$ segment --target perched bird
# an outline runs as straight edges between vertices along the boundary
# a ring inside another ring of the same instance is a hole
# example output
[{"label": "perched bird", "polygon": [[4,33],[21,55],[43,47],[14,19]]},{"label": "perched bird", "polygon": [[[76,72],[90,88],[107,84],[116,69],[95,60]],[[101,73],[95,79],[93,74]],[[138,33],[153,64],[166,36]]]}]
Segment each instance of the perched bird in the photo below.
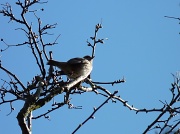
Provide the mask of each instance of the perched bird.
[{"label": "perched bird", "polygon": [[69,60],[66,62],[61,62],[53,60],[49,60],[47,64],[50,65],[55,66],[61,69],[61,71],[63,71],[65,75],[67,75],[69,78],[74,79],[81,76],[86,77],[88,77],[89,76],[91,72],[93,67],[92,66],[92,60],[93,58],[89,56],[85,56],[82,58],[73,58]]}]

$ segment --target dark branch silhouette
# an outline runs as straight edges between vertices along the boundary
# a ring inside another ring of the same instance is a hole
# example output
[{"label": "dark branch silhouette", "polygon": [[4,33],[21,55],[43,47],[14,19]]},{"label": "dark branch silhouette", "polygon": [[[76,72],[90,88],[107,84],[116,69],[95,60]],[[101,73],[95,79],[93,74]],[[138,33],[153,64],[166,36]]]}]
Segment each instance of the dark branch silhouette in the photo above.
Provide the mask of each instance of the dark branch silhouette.
[{"label": "dark branch silhouette", "polygon": [[[159,134],[167,130],[167,133],[176,132],[180,131],[177,129],[180,123],[180,120],[174,120],[175,115],[176,117],[180,112],[180,107],[177,105],[180,100],[180,86],[179,88],[180,77],[173,74],[174,81],[171,85],[170,94],[171,99],[170,102],[164,102],[160,100],[160,103],[162,103],[162,107],[149,109],[145,108],[138,108],[130,104],[119,95],[117,91],[112,93],[111,90],[104,88],[106,87],[101,86],[107,84],[114,86],[116,84],[125,83],[125,78],[117,80],[112,80],[111,82],[93,81],[90,76],[86,77],[79,77],[72,80],[65,80],[62,78],[63,72],[61,72],[57,69],[50,65],[48,69],[46,69],[46,64],[48,60],[52,60],[52,50],[48,54],[45,47],[52,47],[57,44],[57,40],[60,36],[60,33],[53,42],[43,42],[44,35],[52,35],[48,31],[56,28],[57,24],[43,24],[41,20],[35,13],[40,11],[43,13],[44,9],[33,9],[29,10],[33,5],[40,4],[41,7],[43,4],[47,4],[47,2],[42,2],[39,0],[25,0],[22,2],[21,0],[17,0],[16,5],[19,6],[20,13],[20,17],[15,16],[13,9],[10,3],[0,4],[3,6],[0,12],[2,16],[9,18],[9,23],[14,22],[23,26],[15,29],[21,31],[27,36],[26,40],[19,43],[10,44],[1,37],[1,42],[4,44],[5,48],[0,50],[2,53],[6,51],[11,47],[15,47],[28,46],[32,54],[31,56],[36,60],[37,66],[36,66],[39,70],[39,74],[34,76],[31,80],[26,80],[29,82],[26,84],[22,83],[18,77],[15,72],[11,72],[8,68],[3,65],[3,61],[0,62],[0,71],[5,72],[10,78],[6,80],[1,77],[2,84],[0,88],[0,105],[10,104],[10,111],[7,115],[11,114],[15,109],[12,104],[19,100],[24,102],[23,106],[18,113],[17,118],[18,122],[23,134],[27,134],[31,133],[32,126],[31,119],[37,119],[41,117],[45,117],[46,119],[50,119],[49,114],[58,109],[66,105],[67,105],[69,109],[81,109],[81,106],[74,106],[71,103],[71,95],[78,95],[82,94],[86,92],[92,92],[98,95],[105,97],[105,101],[98,107],[93,109],[95,110],[71,133],[75,133],[77,131],[86,123],[91,119],[94,119],[94,115],[109,101],[122,103],[125,108],[134,112],[138,114],[143,113],[150,113],[155,112],[160,114],[149,124],[142,134],[145,134],[150,131],[156,129]],[[90,41],[87,40],[87,45],[92,51],[92,58],[96,58],[95,56],[95,52],[97,45],[102,45],[107,38],[101,39],[98,38],[98,32],[103,28],[101,23],[97,23],[99,24],[95,25],[94,36],[90,37]],[[60,95],[62,96],[63,93],[64,100],[61,102],[55,102],[52,104],[52,108],[41,114],[35,117],[32,116],[33,111],[39,109],[54,99],[55,96]],[[34,32],[33,29],[34,29],[32,23],[27,21],[26,14],[31,14],[35,17],[38,28]],[[164,16],[166,17],[180,20],[180,18]],[[84,87],[82,83],[86,83],[89,87]],[[14,96],[9,100],[8,95]],[[168,123],[173,120],[173,124]],[[162,118],[165,116],[167,117],[166,119]]]}]

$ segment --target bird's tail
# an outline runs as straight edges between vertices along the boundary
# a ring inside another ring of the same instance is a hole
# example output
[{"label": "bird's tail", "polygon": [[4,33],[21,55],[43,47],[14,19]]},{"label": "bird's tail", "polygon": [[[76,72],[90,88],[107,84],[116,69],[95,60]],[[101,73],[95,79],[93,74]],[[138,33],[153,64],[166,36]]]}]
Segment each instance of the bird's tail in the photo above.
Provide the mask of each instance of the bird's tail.
[{"label": "bird's tail", "polygon": [[49,60],[47,63],[47,65],[58,66],[56,67],[62,68],[62,66],[63,66],[67,63],[63,62],[59,62],[54,60]]}]

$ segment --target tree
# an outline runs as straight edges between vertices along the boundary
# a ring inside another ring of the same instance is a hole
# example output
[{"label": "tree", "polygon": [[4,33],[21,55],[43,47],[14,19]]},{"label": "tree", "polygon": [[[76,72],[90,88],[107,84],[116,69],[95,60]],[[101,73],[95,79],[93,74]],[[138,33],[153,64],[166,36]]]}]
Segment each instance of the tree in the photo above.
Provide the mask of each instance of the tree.
[{"label": "tree", "polygon": [[[158,114],[157,118],[145,129],[143,133],[146,133],[153,129],[159,129],[158,133],[161,133],[165,131],[168,133],[175,131],[178,133],[178,126],[180,122],[179,120],[174,120],[174,116],[175,117],[179,114],[180,108],[178,105],[180,99],[179,84],[180,79],[178,75],[173,75],[174,81],[170,90],[172,94],[171,95],[171,100],[168,102],[161,101],[162,103],[162,107],[149,109],[145,108],[140,109],[130,104],[125,100],[119,96],[118,91],[112,91],[99,84],[107,85],[106,84],[112,85],[123,83],[125,82],[125,78],[118,79],[112,82],[96,82],[88,78],[80,77],[74,80],[68,80],[64,79],[57,69],[54,70],[52,66],[47,66],[46,64],[49,59],[52,59],[53,55],[52,51],[47,52],[48,48],[46,47],[52,47],[57,44],[57,40],[60,36],[59,34],[53,42],[45,42],[44,39],[47,35],[50,35],[49,31],[55,28],[57,24],[43,24],[41,18],[37,16],[37,12],[42,11],[43,13],[44,9],[43,8],[39,9],[34,9],[33,6],[40,4],[45,4],[48,2],[43,2],[36,0],[32,1],[28,0],[22,1],[18,0],[15,4],[19,6],[20,12],[19,16],[14,14],[12,5],[8,3],[2,4],[3,7],[0,13],[9,19],[10,25],[12,22],[20,25],[21,26],[15,29],[24,33],[26,37],[26,40],[10,45],[1,37],[1,41],[6,47],[0,50],[2,53],[7,52],[9,48],[28,46],[32,56],[36,62],[38,70],[39,70],[37,75],[34,75],[33,79],[25,81],[28,81],[27,85],[13,72],[8,69],[8,67],[4,66],[4,61],[1,61],[0,69],[7,74],[9,78],[5,79],[3,78],[1,79],[2,83],[0,90],[1,96],[1,100],[0,105],[9,103],[11,110],[10,115],[14,110],[13,103],[20,100],[24,102],[23,106],[18,113],[17,118],[18,122],[23,134],[27,134],[31,133],[32,126],[31,119],[38,119],[42,117],[49,119],[49,114],[54,111],[67,105],[69,109],[81,109],[81,107],[75,106],[71,103],[71,95],[82,95],[87,92],[92,92],[100,96],[106,97],[105,99],[96,109],[95,106],[92,113],[81,123],[77,127],[72,133],[76,132],[89,120],[94,118],[94,114],[106,104],[111,101],[114,102],[119,102],[123,104],[126,108],[137,113],[146,113],[157,112]],[[97,45],[103,44],[105,39],[98,38],[97,34],[102,28],[102,24],[98,23],[95,27],[95,31],[94,36],[90,37],[90,41],[87,41],[87,45],[92,51],[92,57],[95,57],[95,50]],[[45,104],[46,106],[49,102],[53,102],[52,108],[41,114],[35,117],[32,117],[33,110],[41,109]],[[63,101],[58,102],[54,101],[54,96],[61,96],[64,98]],[[35,19],[35,22],[28,21],[28,15],[33,15]],[[82,83],[86,83],[86,87],[82,86]],[[173,120],[174,121],[173,125],[169,123]],[[166,119],[163,117],[166,116]]]}]

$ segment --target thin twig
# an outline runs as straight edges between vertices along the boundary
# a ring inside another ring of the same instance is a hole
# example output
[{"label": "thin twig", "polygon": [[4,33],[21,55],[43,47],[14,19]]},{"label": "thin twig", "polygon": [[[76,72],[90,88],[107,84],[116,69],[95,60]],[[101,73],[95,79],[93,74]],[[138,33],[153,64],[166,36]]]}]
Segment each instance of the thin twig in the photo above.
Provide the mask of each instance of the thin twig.
[{"label": "thin twig", "polygon": [[83,122],[80,124],[79,125],[72,133],[72,134],[76,134],[74,133],[77,132],[85,123],[91,119],[95,118],[94,117],[94,114],[101,108],[106,104],[107,104],[110,99],[116,94],[119,92],[116,91],[108,97],[99,107],[95,108],[94,109],[94,110],[90,116]]},{"label": "thin twig", "polygon": [[12,73],[1,65],[0,64],[0,69],[1,69],[13,77],[19,84],[23,89],[24,91],[26,89],[24,85],[22,83],[16,76],[16,75]]}]

